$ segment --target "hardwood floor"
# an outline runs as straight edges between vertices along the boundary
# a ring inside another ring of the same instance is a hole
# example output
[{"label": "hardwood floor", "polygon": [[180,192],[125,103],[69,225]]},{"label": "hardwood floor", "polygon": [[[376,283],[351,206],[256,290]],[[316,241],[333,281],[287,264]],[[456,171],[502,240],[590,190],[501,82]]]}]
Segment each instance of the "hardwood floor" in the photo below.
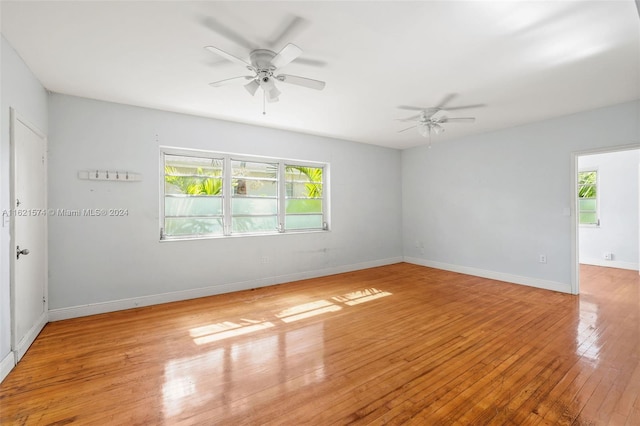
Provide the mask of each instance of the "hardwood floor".
[{"label": "hardwood floor", "polygon": [[103,425],[324,424],[509,425],[640,425],[640,292],[638,272],[586,266],[581,269],[582,293],[579,297],[401,263],[394,265],[219,296],[49,323],[20,363],[0,386],[0,424],[39,425],[88,424]]}]

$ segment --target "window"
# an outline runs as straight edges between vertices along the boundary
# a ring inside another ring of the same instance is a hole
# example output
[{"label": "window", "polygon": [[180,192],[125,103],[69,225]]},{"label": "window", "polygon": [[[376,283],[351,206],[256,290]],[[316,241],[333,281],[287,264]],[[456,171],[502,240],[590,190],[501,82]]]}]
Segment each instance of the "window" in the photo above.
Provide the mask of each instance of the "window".
[{"label": "window", "polygon": [[164,155],[164,234],[172,236],[203,235],[222,235],[224,222],[223,217],[223,158],[213,158],[171,155]]},{"label": "window", "polygon": [[590,170],[586,171],[580,171],[578,174],[578,205],[579,223],[582,225],[599,225],[598,212],[598,175],[596,170]]},{"label": "window", "polygon": [[232,209],[231,221],[232,225],[232,233],[242,233],[273,232],[278,229],[278,181],[277,177],[278,163],[247,162],[236,160],[231,160],[233,193],[231,201]]},{"label": "window", "polygon": [[243,156],[230,154],[195,152],[180,150],[164,149],[161,153],[162,172],[161,235],[162,240],[240,235],[270,234],[289,232],[328,230],[326,189],[328,164]]},{"label": "window", "polygon": [[319,167],[308,167],[293,165],[285,165],[286,187],[285,229],[290,230],[313,229],[323,228],[325,222],[323,213],[324,209],[323,200],[323,168]]}]

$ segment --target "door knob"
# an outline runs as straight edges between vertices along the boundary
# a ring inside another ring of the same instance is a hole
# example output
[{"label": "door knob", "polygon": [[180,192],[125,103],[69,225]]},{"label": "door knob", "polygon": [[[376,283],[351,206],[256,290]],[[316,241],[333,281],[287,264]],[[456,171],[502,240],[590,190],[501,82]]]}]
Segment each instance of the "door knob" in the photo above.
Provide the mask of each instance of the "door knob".
[{"label": "door knob", "polygon": [[19,259],[20,255],[27,255],[29,254],[29,250],[28,249],[24,249],[20,250],[19,246],[17,246],[17,259]]}]

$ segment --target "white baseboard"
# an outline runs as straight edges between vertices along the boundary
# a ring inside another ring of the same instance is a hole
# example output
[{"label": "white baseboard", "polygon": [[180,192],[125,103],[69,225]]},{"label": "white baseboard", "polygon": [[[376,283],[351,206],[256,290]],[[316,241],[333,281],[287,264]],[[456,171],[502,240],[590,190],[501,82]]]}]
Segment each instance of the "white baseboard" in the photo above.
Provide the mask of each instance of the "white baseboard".
[{"label": "white baseboard", "polygon": [[470,267],[449,264],[411,257],[404,257],[404,261],[408,263],[470,275],[501,281],[528,286],[571,294],[571,287],[569,283],[563,283],[516,275]]},{"label": "white baseboard", "polygon": [[584,264],[598,266],[615,268],[639,271],[639,264],[637,263],[617,261],[615,260],[608,260],[593,258],[580,258],[579,263]]},{"label": "white baseboard", "polygon": [[214,286],[125,299],[56,309],[49,310],[49,321],[56,321],[140,307],[179,301],[261,287],[272,285],[348,272],[403,262],[403,257],[390,258],[334,267],[305,272],[295,273],[239,282],[230,283]]},{"label": "white baseboard", "polygon": [[15,355],[15,361],[16,363],[20,361],[31,345],[35,340],[44,327],[49,321],[48,312],[43,312],[39,319],[18,344],[14,351]]},{"label": "white baseboard", "polygon": [[15,365],[15,358],[14,354],[11,350],[0,362],[0,384],[7,376],[11,372]]}]

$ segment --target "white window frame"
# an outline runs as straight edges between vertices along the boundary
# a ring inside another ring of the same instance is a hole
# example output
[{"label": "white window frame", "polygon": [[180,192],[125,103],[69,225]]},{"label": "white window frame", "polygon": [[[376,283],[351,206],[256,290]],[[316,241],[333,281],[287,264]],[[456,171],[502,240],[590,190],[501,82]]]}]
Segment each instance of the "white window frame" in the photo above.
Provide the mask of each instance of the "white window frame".
[{"label": "white window frame", "polygon": [[[207,239],[228,238],[238,238],[250,236],[292,234],[325,232],[330,231],[330,192],[329,183],[330,167],[329,163],[313,161],[250,155],[224,152],[161,146],[159,158],[159,180],[160,196],[159,209],[160,241],[173,241]],[[165,155],[184,156],[217,159],[223,159],[223,183],[222,187],[223,235],[206,234],[171,236],[164,235],[165,217]],[[277,170],[277,218],[278,228],[270,232],[240,233],[233,233],[231,225],[233,189],[231,184],[233,180],[231,162],[238,161],[269,163],[274,163],[278,165]],[[290,165],[305,167],[322,168],[322,207],[323,227],[308,229],[285,229],[286,207],[286,190],[285,165]]]},{"label": "white window frame", "polygon": [[[600,227],[600,173],[598,168],[590,167],[585,168],[578,169],[578,174],[576,177],[577,183],[576,181],[577,194],[576,192],[577,202],[577,213],[578,223],[580,227],[587,227],[596,228]],[[580,215],[582,211],[580,208],[580,201],[581,199],[578,194],[580,189],[579,178],[580,173],[584,173],[587,172],[596,172],[596,183],[595,181],[596,195],[595,199],[596,201],[596,210],[595,210],[597,221],[596,223],[580,223]]]}]

